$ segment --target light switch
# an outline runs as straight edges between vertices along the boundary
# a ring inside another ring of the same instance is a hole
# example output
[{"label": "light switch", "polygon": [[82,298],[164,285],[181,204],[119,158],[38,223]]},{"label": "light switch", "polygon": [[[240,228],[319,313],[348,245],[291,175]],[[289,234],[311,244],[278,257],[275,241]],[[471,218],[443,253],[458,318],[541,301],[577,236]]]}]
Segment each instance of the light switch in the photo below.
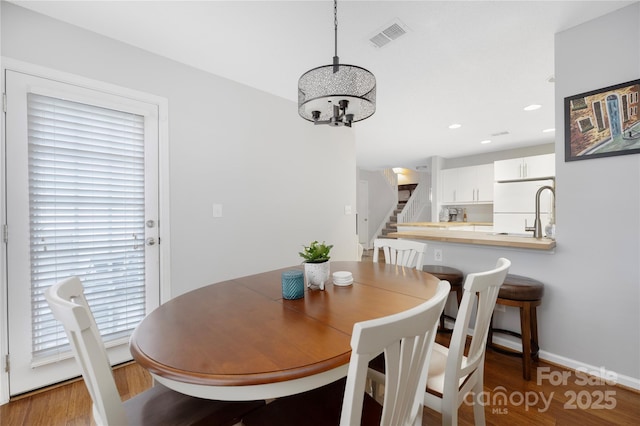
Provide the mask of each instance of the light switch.
[{"label": "light switch", "polygon": [[352,213],[352,209],[350,205],[345,205],[344,210],[344,214],[347,215],[351,215]]},{"label": "light switch", "polygon": [[218,218],[223,216],[222,211],[222,204],[215,204],[214,202],[212,212],[213,210],[213,216],[214,218]]}]

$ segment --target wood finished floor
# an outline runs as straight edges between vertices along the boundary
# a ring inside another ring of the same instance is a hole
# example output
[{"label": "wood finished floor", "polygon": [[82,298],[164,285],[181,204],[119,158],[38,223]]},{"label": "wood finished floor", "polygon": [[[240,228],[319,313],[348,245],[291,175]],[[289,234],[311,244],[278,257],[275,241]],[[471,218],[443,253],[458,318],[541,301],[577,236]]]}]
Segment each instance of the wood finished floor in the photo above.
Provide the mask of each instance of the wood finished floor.
[{"label": "wood finished floor", "polygon": [[[547,374],[557,378],[563,374],[567,376],[566,384],[554,385],[549,379],[537,384],[537,373],[529,383],[521,378],[521,360],[488,350],[486,356],[484,389],[489,397],[489,403],[485,408],[487,425],[578,425],[582,426],[621,425],[640,425],[640,394],[630,390],[606,384],[580,384],[585,380],[573,372],[540,362],[535,367],[549,368]],[[83,381],[79,380],[58,387],[15,400],[0,407],[0,425],[7,426],[22,425],[45,426],[74,426],[91,424],[91,401]],[[114,374],[119,391],[125,400],[146,389],[152,384],[148,373],[135,363],[116,369]],[[472,408],[463,403],[459,410],[461,426],[474,425]],[[439,425],[442,417],[437,413],[425,408],[423,425]],[[507,397],[506,403],[495,398],[501,393]],[[447,336],[439,336],[438,341],[446,344]]]}]

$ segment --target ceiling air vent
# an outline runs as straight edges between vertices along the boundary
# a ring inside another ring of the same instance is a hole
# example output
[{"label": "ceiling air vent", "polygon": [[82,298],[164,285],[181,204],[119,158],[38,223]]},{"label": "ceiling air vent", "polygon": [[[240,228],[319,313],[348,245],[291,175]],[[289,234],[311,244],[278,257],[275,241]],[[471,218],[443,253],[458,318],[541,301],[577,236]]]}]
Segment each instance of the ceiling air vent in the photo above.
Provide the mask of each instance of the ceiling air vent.
[{"label": "ceiling air vent", "polygon": [[370,38],[370,40],[376,47],[380,48],[384,46],[388,43],[391,42],[391,39],[387,37],[382,33],[377,33],[374,37]]},{"label": "ceiling air vent", "polygon": [[383,47],[391,42],[396,40],[400,37],[404,35],[408,32],[408,28],[402,22],[396,19],[389,24],[369,38],[371,42],[375,47],[379,48]]}]

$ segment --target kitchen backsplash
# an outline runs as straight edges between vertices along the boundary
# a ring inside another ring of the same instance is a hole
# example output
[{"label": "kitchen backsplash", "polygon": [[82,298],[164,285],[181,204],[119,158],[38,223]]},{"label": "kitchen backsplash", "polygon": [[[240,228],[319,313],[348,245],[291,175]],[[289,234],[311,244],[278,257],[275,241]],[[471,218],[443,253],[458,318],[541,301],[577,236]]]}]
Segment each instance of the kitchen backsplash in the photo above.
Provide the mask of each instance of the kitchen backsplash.
[{"label": "kitchen backsplash", "polygon": [[[451,209],[456,208],[460,213],[456,215],[456,222],[463,222],[464,211],[466,210],[467,216],[467,222],[478,222],[493,223],[493,204],[466,204],[457,206],[454,205],[446,206],[446,208]],[[444,208],[441,208],[439,221],[447,221],[449,220],[444,218]]]}]

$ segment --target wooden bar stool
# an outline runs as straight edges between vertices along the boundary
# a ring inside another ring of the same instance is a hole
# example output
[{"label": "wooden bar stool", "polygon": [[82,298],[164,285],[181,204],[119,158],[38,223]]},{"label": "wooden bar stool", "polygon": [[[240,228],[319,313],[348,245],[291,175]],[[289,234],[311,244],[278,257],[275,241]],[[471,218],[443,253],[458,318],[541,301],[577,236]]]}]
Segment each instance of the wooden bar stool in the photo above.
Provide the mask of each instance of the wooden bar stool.
[{"label": "wooden bar stool", "polygon": [[[437,265],[424,265],[422,270],[433,275],[439,279],[448,281],[452,287],[450,291],[456,293],[457,302],[459,308],[463,294],[463,286],[464,276],[462,271],[452,267]],[[445,318],[454,321],[456,319],[448,315],[443,312],[440,318],[440,322],[438,332],[447,333],[451,333],[452,329],[445,328]]]},{"label": "wooden bar stool", "polygon": [[[522,357],[523,361],[523,378],[530,381],[532,360],[537,360],[539,348],[538,343],[537,316],[536,309],[541,303],[544,292],[544,285],[539,281],[523,276],[508,274],[500,290],[496,304],[518,307],[520,311],[520,333],[509,330],[493,328],[491,322],[487,345],[492,349],[505,354]],[[522,342],[522,352],[494,344],[492,339],[494,332],[506,334],[520,338]]]}]

